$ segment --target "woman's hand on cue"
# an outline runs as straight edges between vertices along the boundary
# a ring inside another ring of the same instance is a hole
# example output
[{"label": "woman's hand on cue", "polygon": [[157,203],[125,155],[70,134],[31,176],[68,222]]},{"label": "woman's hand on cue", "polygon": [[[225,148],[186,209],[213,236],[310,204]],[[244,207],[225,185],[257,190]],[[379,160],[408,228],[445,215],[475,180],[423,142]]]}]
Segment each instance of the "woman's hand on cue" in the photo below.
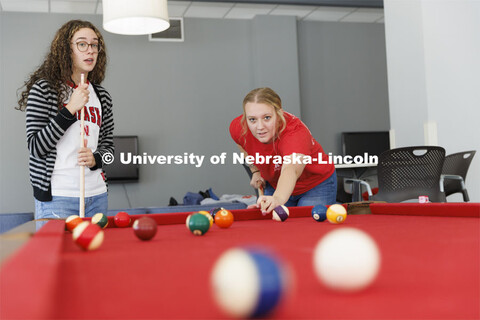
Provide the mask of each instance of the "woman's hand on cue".
[{"label": "woman's hand on cue", "polygon": [[79,149],[78,154],[78,165],[81,166],[85,166],[89,168],[96,166],[96,162],[91,149],[87,147],[88,140],[84,138],[84,147]]},{"label": "woman's hand on cue", "polygon": [[259,171],[258,171],[254,173],[253,172],[251,179],[250,184],[253,188],[257,189],[266,187],[265,186],[265,181],[262,177]]},{"label": "woman's hand on cue", "polygon": [[83,83],[85,84],[81,84],[75,89],[74,89],[69,102],[66,106],[66,107],[70,112],[73,116],[74,115],[79,111],[86,105],[89,100],[89,95],[88,84]]},{"label": "woman's hand on cue", "polygon": [[277,207],[284,204],[285,203],[282,203],[280,199],[273,195],[274,196],[269,196],[261,195],[257,200],[257,202],[256,207],[261,209],[263,215],[270,213]]}]

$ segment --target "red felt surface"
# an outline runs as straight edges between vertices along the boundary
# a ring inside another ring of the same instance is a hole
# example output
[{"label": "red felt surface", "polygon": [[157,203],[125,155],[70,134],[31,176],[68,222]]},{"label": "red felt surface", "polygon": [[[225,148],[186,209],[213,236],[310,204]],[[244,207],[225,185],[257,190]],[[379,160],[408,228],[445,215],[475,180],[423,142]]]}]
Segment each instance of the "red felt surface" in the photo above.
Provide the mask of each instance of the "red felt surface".
[{"label": "red felt surface", "polygon": [[56,220],[58,221],[51,221],[35,234],[32,240],[27,243],[17,254],[15,258],[7,260],[3,265],[0,274],[0,319],[50,319],[54,306],[51,299],[55,293],[57,281],[57,274],[61,257],[60,252],[65,236],[71,237],[71,232],[64,232],[65,226],[65,222]]},{"label": "red felt surface", "polygon": [[372,203],[370,206],[371,213],[374,214],[401,215],[415,215],[432,216],[455,217],[480,217],[480,203],[427,203],[423,204],[417,203]]},{"label": "red felt surface", "polygon": [[[228,229],[221,229],[214,225],[208,233],[201,237],[193,236],[183,224],[159,225],[156,237],[147,243],[136,238],[132,229],[107,228],[103,245],[96,251],[84,252],[71,241],[69,232],[59,237],[63,243],[57,263],[55,279],[50,279],[56,290],[45,293],[41,289],[47,287],[44,281],[29,279],[28,284],[18,278],[7,287],[2,282],[2,289],[10,289],[12,294],[29,301],[39,299],[40,292],[48,297],[42,301],[51,318],[122,319],[169,318],[223,318],[224,314],[217,308],[211,295],[209,280],[211,268],[221,253],[234,246],[263,246],[275,252],[289,267],[292,272],[295,284],[275,314],[278,318],[300,319],[478,319],[480,315],[480,219],[461,217],[410,216],[390,215],[369,215],[349,216],[343,225],[334,225],[327,222],[317,223],[310,217],[291,218],[282,223],[266,219],[241,221],[246,211],[234,211],[237,221]],[[374,236],[382,253],[382,267],[378,278],[370,288],[356,294],[345,294],[329,291],[316,281],[312,267],[312,255],[315,244],[328,231],[346,227],[357,227]],[[50,248],[39,245],[34,255],[48,255]],[[16,270],[2,268],[2,279],[16,274]],[[5,315],[14,317],[17,313],[11,307]],[[36,290],[33,296],[25,289],[33,286]],[[161,221],[163,215],[150,215]],[[26,257],[16,256],[18,263]],[[174,215],[164,217],[175,221]]]}]

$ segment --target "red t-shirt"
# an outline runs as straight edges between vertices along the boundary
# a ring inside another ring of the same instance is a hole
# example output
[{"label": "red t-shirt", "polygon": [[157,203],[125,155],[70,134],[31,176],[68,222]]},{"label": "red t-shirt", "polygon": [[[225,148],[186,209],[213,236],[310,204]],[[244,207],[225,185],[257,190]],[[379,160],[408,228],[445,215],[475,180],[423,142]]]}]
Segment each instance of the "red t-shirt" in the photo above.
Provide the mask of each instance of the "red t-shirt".
[{"label": "red t-shirt", "polygon": [[[295,153],[310,156],[314,161],[310,164],[306,164],[304,171],[298,179],[292,194],[295,195],[301,194],[313,188],[328,178],[335,170],[333,163],[328,163],[328,155],[324,153],[323,149],[319,143],[314,139],[306,125],[299,119],[288,112],[284,112],[286,123],[285,129],[273,143],[265,144],[257,140],[252,134],[248,128],[246,134],[242,136],[243,129],[241,123],[242,116],[235,118],[230,125],[230,133],[233,140],[245,150],[250,156],[260,155],[259,159],[266,159],[267,155],[284,157]],[[274,164],[271,159],[269,163],[255,163],[263,178],[267,181],[276,189],[281,170],[281,164]]]}]

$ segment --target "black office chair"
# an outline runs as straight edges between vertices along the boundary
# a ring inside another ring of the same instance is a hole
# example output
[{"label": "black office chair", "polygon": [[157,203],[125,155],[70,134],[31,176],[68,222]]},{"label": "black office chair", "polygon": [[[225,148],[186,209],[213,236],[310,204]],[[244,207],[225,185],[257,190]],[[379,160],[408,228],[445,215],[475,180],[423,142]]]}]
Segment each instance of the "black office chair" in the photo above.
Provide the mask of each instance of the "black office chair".
[{"label": "black office chair", "polygon": [[[393,149],[384,152],[380,155],[377,168],[378,172],[378,193],[372,197],[371,191],[367,188],[370,200],[393,202],[399,202],[412,199],[418,199],[419,196],[428,196],[431,202],[445,202],[445,196],[440,187],[440,183],[443,165],[445,158],[445,149],[441,147],[431,146],[417,146],[413,147],[409,147]],[[358,191],[366,182],[359,180],[351,180]]]},{"label": "black office chair", "polygon": [[441,179],[441,185],[444,189],[444,192],[446,197],[452,194],[460,192],[463,196],[463,200],[468,203],[469,198],[465,183],[466,177],[468,170],[476,151],[466,151],[453,154],[446,156],[443,167]]},{"label": "black office chair", "polygon": [[352,179],[357,179],[353,171],[353,169],[345,169],[343,170],[337,170],[337,188],[336,201],[339,203],[345,203],[352,202],[352,194],[345,191],[346,184],[345,181],[346,180],[350,181]]}]

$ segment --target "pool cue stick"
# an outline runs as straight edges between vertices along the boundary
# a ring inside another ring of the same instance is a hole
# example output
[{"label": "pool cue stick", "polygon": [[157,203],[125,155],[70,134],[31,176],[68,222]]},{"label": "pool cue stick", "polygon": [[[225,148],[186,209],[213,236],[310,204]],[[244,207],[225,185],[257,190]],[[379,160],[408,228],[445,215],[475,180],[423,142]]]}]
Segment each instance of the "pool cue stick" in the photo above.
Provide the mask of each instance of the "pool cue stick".
[{"label": "pool cue stick", "polygon": [[[85,213],[85,167],[84,165],[80,165],[80,195],[79,216],[84,219]],[[80,134],[80,148],[84,148],[84,107],[82,107],[81,112]],[[83,85],[85,80],[84,79],[84,75],[82,72],[81,77],[81,83],[79,84]]]},{"label": "pool cue stick", "polygon": [[[259,197],[264,195],[264,190],[263,186],[260,186],[258,189],[258,193]],[[264,209],[264,203],[262,200],[261,204],[261,208],[260,208],[263,213]]]}]

